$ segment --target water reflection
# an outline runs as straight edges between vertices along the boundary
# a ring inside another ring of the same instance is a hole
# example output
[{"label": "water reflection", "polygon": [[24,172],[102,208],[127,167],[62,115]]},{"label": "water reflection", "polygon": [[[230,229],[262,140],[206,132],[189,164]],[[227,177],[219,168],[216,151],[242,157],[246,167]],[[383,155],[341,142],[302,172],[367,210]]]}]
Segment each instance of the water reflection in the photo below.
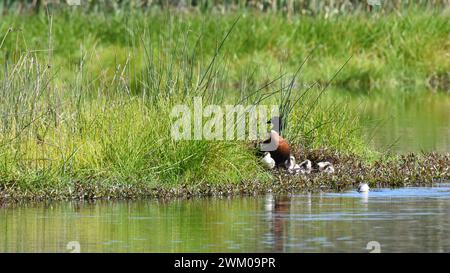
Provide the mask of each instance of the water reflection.
[{"label": "water reflection", "polygon": [[272,194],[268,194],[265,200],[266,202],[265,206],[268,214],[267,221],[269,225],[269,233],[268,244],[272,246],[271,252],[285,252],[284,243],[286,239],[287,220],[289,216],[290,212],[291,201],[289,196],[275,196],[275,198]]},{"label": "water reflection", "polygon": [[445,93],[432,93],[425,91],[421,94],[414,91],[410,93],[398,92],[395,89],[390,92],[382,92],[376,93],[370,96],[348,96],[348,92],[344,90],[332,90],[333,93],[329,100],[333,103],[340,99],[351,107],[357,109],[362,120],[363,128],[368,140],[380,151],[386,150],[401,153],[428,151],[433,151],[445,153],[450,152],[450,96]]},{"label": "water reflection", "polygon": [[204,199],[164,202],[150,201],[133,202],[63,203],[0,209],[0,252],[67,252],[66,246],[69,241],[80,241],[81,252],[367,252],[366,246],[369,241],[378,241],[381,245],[381,252],[418,251],[450,252],[450,240],[448,234],[450,230],[450,186],[431,188],[380,189],[365,195],[356,192],[288,195],[221,199]]}]

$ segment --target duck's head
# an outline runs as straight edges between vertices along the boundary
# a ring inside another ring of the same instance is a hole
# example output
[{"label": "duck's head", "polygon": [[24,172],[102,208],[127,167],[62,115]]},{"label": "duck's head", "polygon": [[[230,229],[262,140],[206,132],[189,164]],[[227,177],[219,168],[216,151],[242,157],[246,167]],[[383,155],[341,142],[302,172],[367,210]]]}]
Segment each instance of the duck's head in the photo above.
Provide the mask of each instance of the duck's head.
[{"label": "duck's head", "polygon": [[282,131],[282,118],[278,116],[274,116],[266,123],[272,125],[272,130],[274,130],[279,133]]}]

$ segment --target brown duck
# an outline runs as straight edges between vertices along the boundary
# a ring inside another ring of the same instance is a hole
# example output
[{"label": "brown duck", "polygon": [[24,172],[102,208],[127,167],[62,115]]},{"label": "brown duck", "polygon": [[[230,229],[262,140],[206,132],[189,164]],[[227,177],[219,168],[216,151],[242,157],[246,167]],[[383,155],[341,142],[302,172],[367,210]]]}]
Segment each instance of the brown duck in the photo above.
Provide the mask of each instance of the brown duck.
[{"label": "brown duck", "polygon": [[282,128],[281,117],[274,117],[267,123],[272,125],[272,129],[269,138],[262,143],[261,148],[262,152],[269,152],[272,158],[274,159],[277,166],[284,165],[286,161],[290,159],[290,147],[288,143],[281,135]]}]

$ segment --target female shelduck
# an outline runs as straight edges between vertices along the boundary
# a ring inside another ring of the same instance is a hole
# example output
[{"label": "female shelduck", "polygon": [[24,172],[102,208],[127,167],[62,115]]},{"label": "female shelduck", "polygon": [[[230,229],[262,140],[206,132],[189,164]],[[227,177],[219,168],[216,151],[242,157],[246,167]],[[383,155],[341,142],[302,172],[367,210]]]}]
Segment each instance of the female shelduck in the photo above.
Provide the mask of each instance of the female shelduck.
[{"label": "female shelduck", "polygon": [[361,193],[368,193],[370,189],[369,185],[366,183],[363,183],[359,184],[357,191]]},{"label": "female shelduck", "polygon": [[282,126],[281,117],[273,117],[267,124],[272,124],[272,129],[269,138],[263,142],[261,151],[269,152],[271,157],[273,158],[277,166],[285,164],[286,161],[290,160],[290,147],[287,141],[281,136]]}]

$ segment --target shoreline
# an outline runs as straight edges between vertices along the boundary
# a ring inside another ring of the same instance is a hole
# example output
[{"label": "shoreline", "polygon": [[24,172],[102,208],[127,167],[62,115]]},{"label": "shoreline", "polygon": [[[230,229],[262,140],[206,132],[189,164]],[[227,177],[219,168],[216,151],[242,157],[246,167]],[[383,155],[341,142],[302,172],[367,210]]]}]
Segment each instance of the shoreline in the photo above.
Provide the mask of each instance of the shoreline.
[{"label": "shoreline", "polygon": [[[332,174],[314,173],[307,175],[289,175],[282,169],[278,169],[272,172],[273,179],[267,182],[257,181],[243,181],[239,183],[217,184],[211,184],[204,182],[196,184],[188,184],[184,183],[176,186],[150,186],[145,182],[126,184],[118,182],[114,183],[103,181],[88,180],[82,181],[76,180],[69,182],[63,187],[55,188],[50,185],[37,190],[23,190],[19,187],[3,182],[0,187],[0,207],[16,204],[38,203],[58,201],[132,200],[149,199],[158,199],[162,200],[199,198],[261,195],[267,193],[282,194],[300,192],[332,191],[337,192],[354,188],[361,182],[369,183],[371,188],[389,187],[393,188],[409,186],[422,186],[450,181],[450,154],[427,153],[420,155],[410,154],[377,161],[367,165],[354,157],[348,156],[340,156],[336,154],[327,154],[328,159],[335,162],[336,172]],[[314,154],[319,155],[324,151],[313,151],[309,154],[314,161]]]}]

